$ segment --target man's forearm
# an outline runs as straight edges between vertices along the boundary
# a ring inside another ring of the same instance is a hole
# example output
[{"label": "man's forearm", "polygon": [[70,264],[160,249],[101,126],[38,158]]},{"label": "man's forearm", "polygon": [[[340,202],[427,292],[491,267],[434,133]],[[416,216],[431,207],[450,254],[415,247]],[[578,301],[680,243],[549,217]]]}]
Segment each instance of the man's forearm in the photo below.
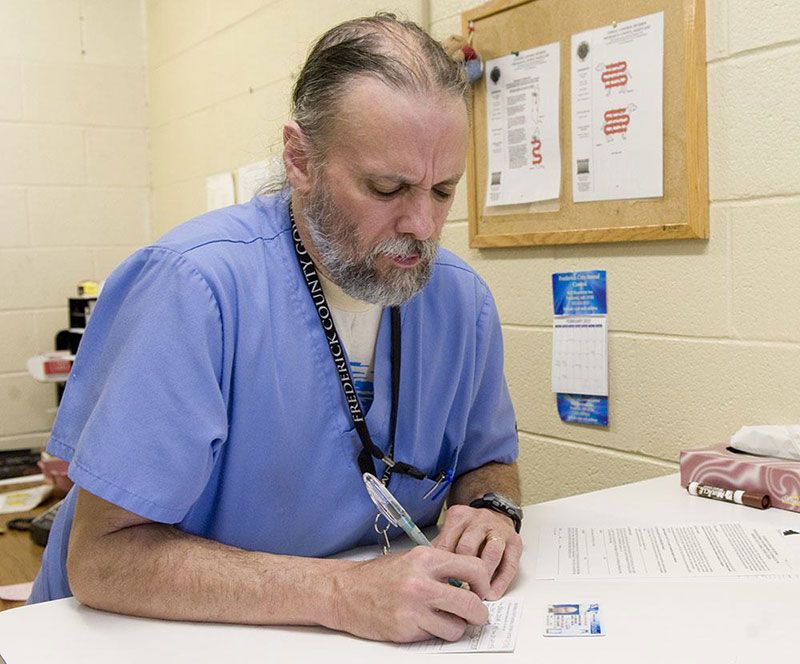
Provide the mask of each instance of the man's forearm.
[{"label": "man's forearm", "polygon": [[114,612],[165,619],[262,624],[319,624],[332,627],[336,612],[333,573],[354,563],[347,561],[313,559],[246,551],[188,534],[166,525],[150,523],[130,527],[105,535],[95,543],[89,556],[69,557],[69,577],[74,593],[80,601],[94,607]]},{"label": "man's forearm", "polygon": [[521,497],[518,468],[516,463],[511,464],[489,463],[464,474],[455,481],[449,495],[448,505],[461,504],[467,505],[472,501],[483,496],[486,492],[496,492],[504,494],[519,505]]}]

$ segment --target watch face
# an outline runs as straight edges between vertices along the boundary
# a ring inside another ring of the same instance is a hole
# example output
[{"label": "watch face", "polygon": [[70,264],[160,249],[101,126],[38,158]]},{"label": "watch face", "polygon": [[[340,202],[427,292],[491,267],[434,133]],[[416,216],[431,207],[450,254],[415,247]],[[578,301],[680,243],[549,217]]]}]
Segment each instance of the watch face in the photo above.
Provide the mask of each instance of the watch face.
[{"label": "watch face", "polygon": [[497,500],[498,506],[507,506],[512,508],[516,510],[520,510],[520,507],[516,503],[506,496],[500,493],[492,492],[485,495],[484,499],[493,503]]}]

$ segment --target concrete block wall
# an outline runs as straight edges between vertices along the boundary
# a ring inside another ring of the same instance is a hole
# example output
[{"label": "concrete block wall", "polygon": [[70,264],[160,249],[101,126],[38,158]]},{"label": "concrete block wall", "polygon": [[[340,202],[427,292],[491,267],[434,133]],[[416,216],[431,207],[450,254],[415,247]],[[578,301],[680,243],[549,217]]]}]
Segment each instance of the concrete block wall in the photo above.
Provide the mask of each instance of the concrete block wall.
[{"label": "concrete block wall", "polygon": [[[540,501],[676,471],[678,450],[726,440],[743,423],[800,421],[795,389],[800,388],[800,289],[797,284],[800,171],[797,167],[800,43],[800,21],[796,0],[707,0],[711,221],[710,241],[479,250],[468,248],[465,189],[462,183],[443,237],[444,244],[466,258],[490,282],[500,310],[506,342],[507,373],[520,425],[525,501]],[[462,0],[354,0],[346,4],[324,0],[146,0],[145,28],[137,0],[7,0],[0,4],[0,209],[3,227],[0,239],[0,334],[6,342],[0,350],[0,446],[43,439],[50,420],[43,414],[53,401],[50,388],[34,384],[24,373],[24,358],[51,345],[53,332],[65,324],[64,303],[79,278],[104,276],[128,251],[206,208],[205,177],[278,153],[292,80],[313,38],[340,20],[381,10],[395,11],[423,24],[439,39],[460,30],[460,12],[480,3]],[[589,268],[609,271],[611,425],[607,430],[560,423],[549,387],[551,340],[550,273]],[[152,190],[152,227],[148,229],[147,186]]]},{"label": "concrete block wall", "polygon": [[[796,156],[800,127],[795,109],[800,105],[800,80],[795,74],[800,56],[800,23],[795,0],[754,3],[744,0],[707,0],[711,213],[711,239],[707,242],[673,242],[472,251],[467,243],[465,184],[461,184],[442,241],[477,268],[493,288],[504,327],[508,378],[519,421],[525,501],[539,501],[675,472],[679,450],[726,440],[740,425],[759,422],[800,422],[800,406],[795,398],[800,364],[800,293],[796,281],[800,187]],[[278,0],[158,0],[148,3],[148,19],[155,234],[205,209],[205,177],[280,151],[280,127],[287,114],[291,83],[312,39],[338,20],[386,9],[416,19],[440,39],[460,30],[460,12],[481,3],[473,0],[437,0],[382,3],[358,0],[340,8],[339,3]],[[549,386],[552,312],[550,285],[551,272],[598,268],[609,271],[611,424],[607,430],[560,423]]]},{"label": "concrete block wall", "polygon": [[[468,248],[465,199],[457,202],[444,233],[443,243],[464,257],[486,277],[496,297],[504,327],[508,379],[517,412],[521,437],[521,462],[526,502],[541,501],[676,471],[679,450],[724,441],[745,423],[800,423],[800,282],[800,171],[798,164],[800,88],[800,8],[795,0],[707,0],[707,34],[711,237],[708,242],[674,242],[478,251]],[[560,423],[549,384],[552,311],[550,273],[583,269],[608,270],[610,385],[610,426],[606,429]],[[439,39],[460,30],[460,12],[482,3],[459,0],[430,0],[431,33]]]},{"label": "concrete block wall", "polygon": [[205,177],[279,154],[282,148],[282,125],[288,116],[291,85],[314,39],[330,27],[346,19],[386,10],[424,24],[427,19],[425,0],[353,0],[349,2],[280,0],[147,0],[148,55],[151,105],[149,120],[152,131],[154,230],[156,236],[206,209]]},{"label": "concrete block wall", "polygon": [[26,358],[53,348],[54,334],[68,325],[67,298],[74,294],[77,281],[88,278],[103,279],[120,260],[150,238],[150,219],[147,97],[143,0],[2,0],[0,8],[0,266],[0,450],[40,445],[46,439],[55,409],[55,386],[37,383],[26,373]]}]

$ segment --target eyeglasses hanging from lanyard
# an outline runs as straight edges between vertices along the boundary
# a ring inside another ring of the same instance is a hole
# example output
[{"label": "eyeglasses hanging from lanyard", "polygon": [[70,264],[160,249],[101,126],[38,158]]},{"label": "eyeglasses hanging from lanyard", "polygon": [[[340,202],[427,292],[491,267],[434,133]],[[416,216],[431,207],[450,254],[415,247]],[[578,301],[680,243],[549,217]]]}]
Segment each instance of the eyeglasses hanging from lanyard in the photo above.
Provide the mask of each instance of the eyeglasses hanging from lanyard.
[{"label": "eyeglasses hanging from lanyard", "polygon": [[[299,235],[290,203],[289,214],[292,226],[292,236],[296,254],[304,279],[317,312],[345,398],[349,414],[363,446],[358,456],[358,463],[361,474],[368,473],[375,474],[374,458],[382,461],[386,468],[381,480],[386,485],[392,473],[404,474],[418,480],[425,480],[429,476],[417,467],[393,459],[394,453],[400,378],[401,352],[401,335],[400,312],[398,307],[391,307],[391,402],[389,440],[389,449],[387,455],[372,441],[354,385],[346,357],[314,264]],[[442,471],[433,480],[439,485],[448,475]]]}]

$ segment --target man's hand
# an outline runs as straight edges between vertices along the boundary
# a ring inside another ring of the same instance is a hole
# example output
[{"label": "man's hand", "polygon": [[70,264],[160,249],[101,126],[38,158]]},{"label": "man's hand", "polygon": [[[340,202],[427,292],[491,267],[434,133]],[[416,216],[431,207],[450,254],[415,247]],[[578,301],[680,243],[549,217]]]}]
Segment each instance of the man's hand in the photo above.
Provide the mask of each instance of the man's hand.
[{"label": "man's hand", "polygon": [[487,595],[481,595],[488,600],[496,600],[503,596],[517,573],[523,546],[521,537],[516,533],[512,519],[497,512],[483,508],[473,508],[463,505],[452,505],[446,512],[445,521],[433,544],[438,549],[478,558],[483,562],[490,581],[490,589]]},{"label": "man's hand", "polygon": [[[437,637],[452,642],[462,637],[468,624],[479,625],[488,621],[488,612],[481,600],[490,592],[486,566],[477,558],[459,555],[431,547],[418,546],[403,554],[392,554],[369,561],[357,563],[336,573],[333,579],[332,596],[335,612],[329,627],[369,639],[399,642],[411,642]],[[448,578],[456,578],[469,584],[470,590],[449,585]]]}]

